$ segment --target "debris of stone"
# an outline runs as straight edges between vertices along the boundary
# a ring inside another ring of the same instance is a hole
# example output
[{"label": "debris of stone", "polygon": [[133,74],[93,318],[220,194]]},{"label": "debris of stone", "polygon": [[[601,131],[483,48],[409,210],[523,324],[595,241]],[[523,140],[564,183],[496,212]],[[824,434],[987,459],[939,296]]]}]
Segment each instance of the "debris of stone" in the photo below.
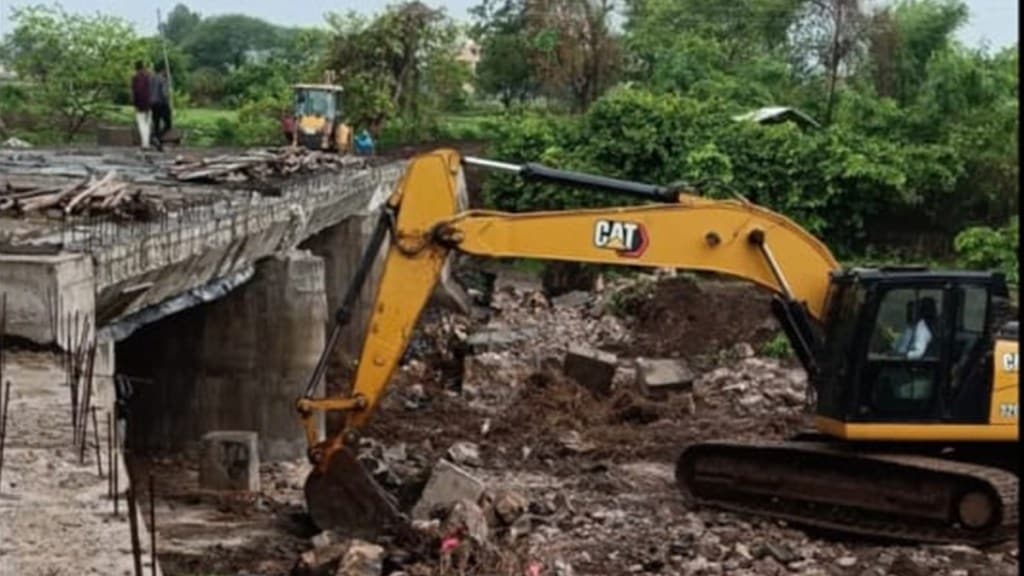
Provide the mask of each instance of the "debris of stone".
[{"label": "debris of stone", "polygon": [[315,549],[323,548],[341,542],[340,536],[332,530],[326,530],[314,536],[311,541]]},{"label": "debris of stone", "polygon": [[20,149],[31,148],[32,144],[22,139],[15,137],[11,137],[6,140],[3,143],[0,147],[7,148]]},{"label": "debris of stone", "polygon": [[489,527],[483,510],[472,500],[460,499],[454,503],[443,525],[442,530],[445,534],[458,536],[464,535],[477,545],[482,545],[487,543],[489,539]]},{"label": "debris of stone", "polygon": [[383,571],[384,548],[378,545],[354,539],[350,544],[342,559],[340,564],[335,576],[380,576]]},{"label": "debris of stone", "polygon": [[844,556],[836,559],[836,564],[844,568],[850,568],[857,564],[857,558],[853,556]]},{"label": "debris of stone", "polygon": [[456,464],[467,465],[476,467],[481,465],[479,446],[475,443],[463,441],[458,441],[449,448],[447,453],[449,458]]},{"label": "debris of stone", "polygon": [[617,359],[615,355],[588,347],[574,344],[569,349],[565,356],[563,370],[565,374],[597,395],[606,396],[610,394],[611,386],[617,367]]},{"label": "debris of stone", "polygon": [[551,304],[556,307],[578,307],[586,305],[592,301],[592,296],[588,292],[577,290],[566,293],[551,299]]},{"label": "debris of stone", "polygon": [[497,516],[505,525],[512,525],[525,513],[529,506],[529,501],[522,495],[513,491],[506,491],[498,495],[494,505],[494,509]]},{"label": "debris of stone", "polygon": [[637,385],[642,392],[649,397],[657,399],[664,398],[668,393],[692,390],[695,378],[695,374],[684,361],[677,359],[655,359],[637,358],[636,363],[636,379]]},{"label": "debris of stone", "polygon": [[467,471],[446,460],[440,460],[435,466],[419,500],[412,512],[413,518],[418,519],[428,519],[436,507],[445,507],[451,505],[460,500],[477,501],[485,489],[483,482],[476,478]]}]

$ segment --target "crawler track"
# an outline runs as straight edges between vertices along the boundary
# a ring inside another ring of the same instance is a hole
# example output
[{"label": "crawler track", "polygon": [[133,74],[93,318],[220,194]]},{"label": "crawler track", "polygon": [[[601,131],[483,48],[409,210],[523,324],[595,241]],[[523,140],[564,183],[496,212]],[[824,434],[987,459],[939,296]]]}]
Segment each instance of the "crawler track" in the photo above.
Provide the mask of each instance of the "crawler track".
[{"label": "crawler track", "polygon": [[847,447],[821,442],[788,441],[755,443],[707,442],[686,448],[677,462],[676,477],[685,497],[698,503],[852,534],[918,542],[986,545],[1014,537],[1018,523],[1018,479],[1015,474],[999,469],[931,457],[854,451]]}]

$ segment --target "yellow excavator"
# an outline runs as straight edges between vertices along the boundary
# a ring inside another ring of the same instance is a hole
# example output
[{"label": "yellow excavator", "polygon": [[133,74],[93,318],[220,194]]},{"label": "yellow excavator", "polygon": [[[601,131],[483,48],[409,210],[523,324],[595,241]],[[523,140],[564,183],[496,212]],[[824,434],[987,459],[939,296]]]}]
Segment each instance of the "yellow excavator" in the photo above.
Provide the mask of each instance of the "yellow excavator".
[{"label": "yellow excavator", "polygon": [[[359,432],[373,414],[435,287],[447,288],[449,259],[454,252],[497,258],[523,258],[714,272],[742,279],[773,292],[772,309],[809,376],[809,405],[815,406],[815,429],[778,442],[709,441],[688,445],[677,459],[676,478],[686,501],[848,533],[922,542],[988,543],[1013,537],[1017,524],[1018,365],[1017,322],[1008,320],[1009,292],[1004,277],[997,272],[935,271],[919,268],[841,268],[826,246],[791,220],[743,199],[713,200],[677,189],[554,169],[536,164],[516,165],[468,157],[445,149],[415,157],[382,211],[362,261],[334,323],[324,351],[297,405],[307,436],[313,469],[304,487],[309,511],[317,526],[354,532],[379,530],[405,521],[392,500],[368,475],[353,455]],[[648,203],[614,208],[519,213],[467,210],[463,170],[466,165],[512,172],[529,181],[574,186],[637,197]],[[346,394],[315,398],[330,348],[334,347],[371,266],[386,240],[388,250],[354,380]],[[336,433],[321,439],[316,415],[331,411],[344,412],[344,424]]]}]

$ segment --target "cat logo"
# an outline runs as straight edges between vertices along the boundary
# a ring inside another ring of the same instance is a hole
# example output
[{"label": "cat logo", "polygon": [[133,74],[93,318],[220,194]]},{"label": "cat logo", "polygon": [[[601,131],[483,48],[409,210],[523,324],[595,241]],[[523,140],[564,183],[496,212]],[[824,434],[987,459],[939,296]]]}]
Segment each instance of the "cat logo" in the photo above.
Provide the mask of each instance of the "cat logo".
[{"label": "cat logo", "polygon": [[634,258],[641,256],[647,248],[649,241],[646,230],[642,224],[634,222],[599,220],[595,223],[594,236],[594,244],[597,248],[615,250],[620,256]]},{"label": "cat logo", "polygon": [[1018,353],[1005,353],[1002,358],[1002,367],[1004,372],[1010,373],[1014,373],[1018,372],[1019,366],[1019,358]]}]

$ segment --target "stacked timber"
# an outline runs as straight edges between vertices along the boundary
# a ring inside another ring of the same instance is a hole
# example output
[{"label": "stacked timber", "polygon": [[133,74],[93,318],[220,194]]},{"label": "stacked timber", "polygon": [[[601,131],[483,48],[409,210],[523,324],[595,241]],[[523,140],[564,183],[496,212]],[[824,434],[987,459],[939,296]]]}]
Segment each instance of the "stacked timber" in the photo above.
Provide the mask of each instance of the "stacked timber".
[{"label": "stacked timber", "polygon": [[139,186],[119,179],[116,171],[111,170],[102,176],[93,176],[58,186],[38,187],[26,189],[10,186],[0,190],[0,212],[9,212],[17,214],[45,213],[49,215],[65,216],[74,214],[129,213],[149,212],[155,209],[159,211],[161,199],[150,194],[146,195]]},{"label": "stacked timber", "polygon": [[180,181],[238,182],[259,181],[289,176],[298,173],[314,172],[331,169],[357,168],[365,166],[365,160],[359,157],[299,148],[280,148],[282,149],[250,150],[242,154],[226,154],[213,157],[190,160],[180,156],[168,170],[174,178]]}]

